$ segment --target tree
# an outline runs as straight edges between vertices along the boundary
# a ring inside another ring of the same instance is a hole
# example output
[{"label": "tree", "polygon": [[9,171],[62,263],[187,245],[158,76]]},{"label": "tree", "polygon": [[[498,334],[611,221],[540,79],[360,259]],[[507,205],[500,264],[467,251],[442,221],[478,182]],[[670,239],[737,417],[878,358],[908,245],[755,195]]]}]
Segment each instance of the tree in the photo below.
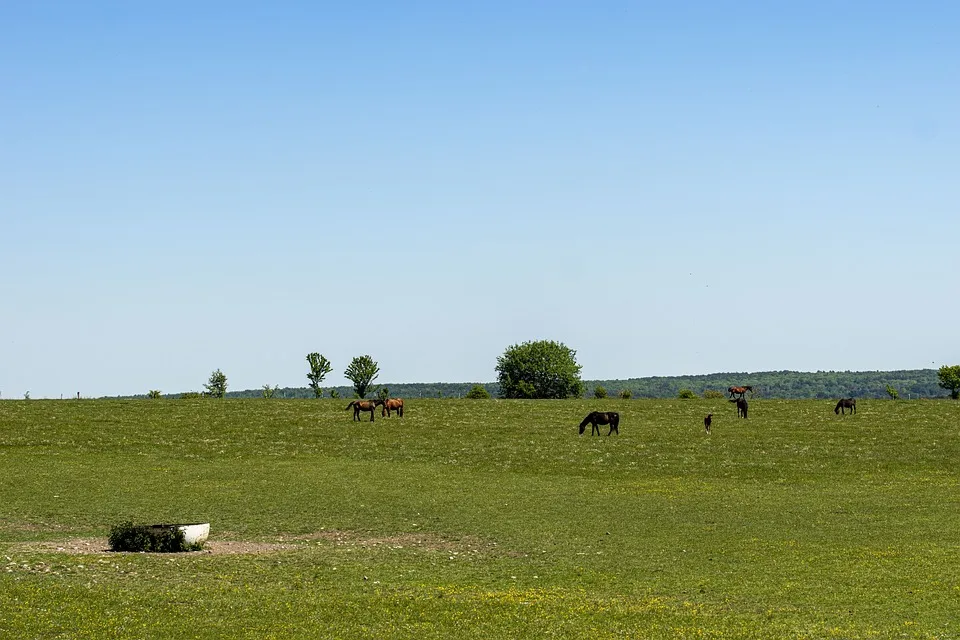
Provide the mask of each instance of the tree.
[{"label": "tree", "polygon": [[204,386],[206,388],[208,395],[218,398],[224,398],[227,388],[227,378],[223,372],[219,369],[216,369],[211,375],[208,381]]},{"label": "tree", "polygon": [[307,355],[306,358],[310,367],[310,372],[306,375],[310,381],[309,385],[313,390],[316,398],[322,397],[323,390],[320,385],[325,376],[332,371],[331,363],[321,354],[315,352]]},{"label": "tree", "polygon": [[895,400],[899,399],[899,394],[895,387],[887,383],[886,388],[887,393],[891,399]]},{"label": "tree", "polygon": [[938,385],[942,388],[949,390],[951,394],[951,398],[955,400],[960,399],[960,365],[947,366],[945,365],[938,370],[938,376],[939,380]]},{"label": "tree", "polygon": [[620,391],[619,395],[620,399],[629,399],[632,397],[632,393],[629,389],[625,389]]},{"label": "tree", "polygon": [[379,365],[368,355],[354,357],[350,364],[345,371],[344,376],[353,382],[355,394],[360,398],[364,398],[367,391],[372,382],[377,378],[379,371]]},{"label": "tree", "polygon": [[475,384],[470,390],[464,397],[468,399],[488,399],[491,397],[490,394],[485,387],[479,384]]},{"label": "tree", "polygon": [[150,390],[147,395],[148,398],[153,399],[158,399],[162,397],[161,391],[159,390]]},{"label": "tree", "polygon": [[279,390],[279,384],[272,387],[268,383],[262,386],[261,396],[266,399],[273,398],[277,390]]},{"label": "tree", "polygon": [[580,377],[581,365],[577,364],[575,356],[576,352],[559,342],[542,340],[527,342],[510,346],[497,360],[498,379],[500,396],[506,398],[529,398],[558,399],[570,397],[579,397],[583,395],[584,385]]},{"label": "tree", "polygon": [[607,390],[602,385],[598,385],[594,390],[594,395],[596,399],[603,399],[607,397]]}]

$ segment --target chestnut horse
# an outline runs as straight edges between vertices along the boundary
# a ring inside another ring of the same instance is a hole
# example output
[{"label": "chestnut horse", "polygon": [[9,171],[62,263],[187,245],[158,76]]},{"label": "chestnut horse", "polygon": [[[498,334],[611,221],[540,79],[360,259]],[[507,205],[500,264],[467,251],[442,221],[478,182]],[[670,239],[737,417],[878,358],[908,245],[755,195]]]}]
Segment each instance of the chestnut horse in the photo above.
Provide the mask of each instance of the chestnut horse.
[{"label": "chestnut horse", "polygon": [[854,398],[848,398],[844,399],[840,399],[835,408],[835,414],[843,413],[845,416],[845,409],[849,408],[852,414],[856,412],[856,402]]},{"label": "chestnut horse", "polygon": [[397,398],[391,398],[381,402],[382,406],[382,417],[390,417],[392,411],[396,411],[401,419],[403,416],[404,403],[403,399]]},{"label": "chestnut horse", "polygon": [[752,393],[753,391],[752,386],[732,386],[728,388],[728,392],[732,398],[738,397],[743,398],[745,393],[748,391]]},{"label": "chestnut horse", "polygon": [[370,413],[370,422],[374,422],[374,412],[375,408],[384,402],[380,400],[354,400],[345,409],[349,410],[352,406],[354,410],[354,421],[361,421],[360,416],[361,411]]},{"label": "chestnut horse", "polygon": [[579,434],[582,435],[587,424],[591,424],[591,436],[595,433],[600,436],[600,430],[598,425],[610,425],[608,436],[615,431],[619,434],[619,413],[615,412],[604,412],[594,411],[587,415],[579,425]]}]

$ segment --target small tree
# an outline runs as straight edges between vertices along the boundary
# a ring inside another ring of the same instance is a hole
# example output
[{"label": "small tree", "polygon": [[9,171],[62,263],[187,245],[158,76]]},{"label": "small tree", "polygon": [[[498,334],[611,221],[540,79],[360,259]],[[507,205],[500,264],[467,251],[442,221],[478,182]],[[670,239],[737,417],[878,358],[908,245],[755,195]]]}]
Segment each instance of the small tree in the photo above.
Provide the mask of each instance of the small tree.
[{"label": "small tree", "polygon": [[273,398],[276,392],[279,388],[278,384],[272,387],[268,384],[263,385],[261,393],[262,397],[266,399]]},{"label": "small tree", "polygon": [[333,399],[339,399],[341,396],[338,390],[336,389],[331,389],[329,393],[330,393],[330,397]]},{"label": "small tree", "polygon": [[620,399],[629,399],[632,397],[632,393],[629,389],[625,389],[620,391],[619,395]]},{"label": "small tree", "polygon": [[527,398],[560,399],[570,397],[581,397],[585,388],[580,376],[581,366],[576,361],[576,352],[560,342],[542,340],[513,345],[507,348],[502,356],[498,357],[496,368],[501,398]]},{"label": "small tree", "polygon": [[465,398],[470,399],[488,399],[491,397],[489,392],[487,391],[485,387],[479,384],[475,384],[471,389],[465,396]]},{"label": "small tree", "polygon": [[379,387],[376,392],[377,398],[382,401],[386,401],[389,397],[389,391],[387,387]]},{"label": "small tree", "polygon": [[307,355],[306,358],[310,367],[310,371],[307,375],[310,387],[314,392],[316,398],[322,397],[323,391],[320,385],[325,376],[332,371],[332,365],[324,356],[315,352]]},{"label": "small tree", "polygon": [[146,396],[150,399],[157,399],[161,398],[161,394],[162,395],[160,390],[150,390]]},{"label": "small tree", "polygon": [[29,389],[28,391],[25,391],[23,396],[25,400],[30,400],[31,398]]},{"label": "small tree", "polygon": [[889,395],[891,399],[895,400],[899,399],[899,395],[897,390],[891,385],[887,384],[886,389],[887,394]]},{"label": "small tree", "polygon": [[598,385],[594,390],[594,397],[597,399],[603,399],[607,397],[607,390],[602,385]]},{"label": "small tree", "polygon": [[216,369],[211,375],[208,381],[204,386],[207,390],[207,394],[213,397],[220,398],[224,398],[227,388],[227,378],[223,372],[219,369]]},{"label": "small tree", "polygon": [[952,400],[960,399],[960,365],[947,366],[945,365],[938,370],[939,386],[950,391]]},{"label": "small tree", "polygon": [[344,376],[353,382],[355,394],[360,398],[364,398],[368,389],[373,381],[377,378],[379,371],[379,365],[368,355],[354,357],[350,364],[345,371]]},{"label": "small tree", "polygon": [[678,393],[678,399],[694,399],[698,397],[695,392],[689,389],[680,389]]}]

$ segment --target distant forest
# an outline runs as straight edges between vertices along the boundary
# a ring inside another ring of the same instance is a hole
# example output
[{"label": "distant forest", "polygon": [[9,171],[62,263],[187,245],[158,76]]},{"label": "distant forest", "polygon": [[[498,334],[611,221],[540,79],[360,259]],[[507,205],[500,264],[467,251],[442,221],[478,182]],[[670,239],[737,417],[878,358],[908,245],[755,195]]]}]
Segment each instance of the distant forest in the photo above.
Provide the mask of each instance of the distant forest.
[{"label": "distant forest", "polygon": [[[847,397],[864,398],[889,398],[888,386],[897,392],[901,399],[934,398],[944,397],[949,394],[938,386],[937,370],[933,369],[857,372],[818,371],[812,372],[778,371],[747,373],[720,373],[704,375],[634,378],[623,380],[585,380],[585,397],[592,397],[596,386],[604,387],[609,397],[616,397],[623,391],[629,391],[633,399],[676,398],[681,389],[689,389],[701,397],[707,389],[724,392],[731,386],[751,385],[754,389],[753,398],[802,399],[821,399]],[[497,397],[499,389],[496,382],[471,383],[382,383],[392,397],[461,398],[476,384],[483,386],[493,397]],[[276,389],[273,398],[313,398],[313,391],[308,387]],[[352,386],[326,387],[323,396],[329,398],[331,389],[335,389],[342,399],[353,398]],[[261,397],[262,389],[227,392],[227,397]],[[167,397],[178,397],[178,393]]]}]

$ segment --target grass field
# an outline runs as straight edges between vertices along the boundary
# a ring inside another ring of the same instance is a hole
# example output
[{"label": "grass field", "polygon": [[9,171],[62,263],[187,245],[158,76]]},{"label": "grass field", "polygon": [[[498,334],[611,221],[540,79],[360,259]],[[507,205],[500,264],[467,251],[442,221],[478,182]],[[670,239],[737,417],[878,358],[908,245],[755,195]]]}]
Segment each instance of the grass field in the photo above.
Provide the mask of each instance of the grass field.
[{"label": "grass field", "polygon": [[[754,400],[744,421],[726,401],[486,401],[408,400],[405,417],[354,423],[345,401],[272,400],[2,401],[0,414],[0,638],[960,638],[960,401],[862,401],[857,415],[836,416],[831,402]],[[211,522],[208,551],[186,554],[123,554],[103,552],[110,526],[130,518],[136,522]],[[621,411],[620,436],[576,436],[577,423],[592,408]],[[705,435],[701,419],[714,412],[713,435]]]}]

